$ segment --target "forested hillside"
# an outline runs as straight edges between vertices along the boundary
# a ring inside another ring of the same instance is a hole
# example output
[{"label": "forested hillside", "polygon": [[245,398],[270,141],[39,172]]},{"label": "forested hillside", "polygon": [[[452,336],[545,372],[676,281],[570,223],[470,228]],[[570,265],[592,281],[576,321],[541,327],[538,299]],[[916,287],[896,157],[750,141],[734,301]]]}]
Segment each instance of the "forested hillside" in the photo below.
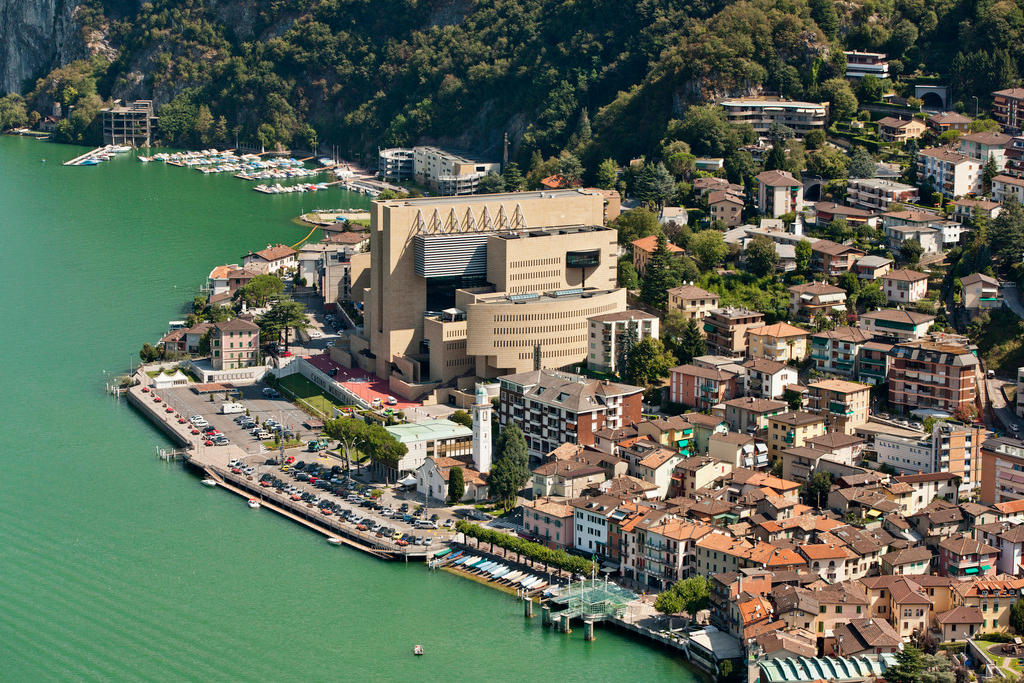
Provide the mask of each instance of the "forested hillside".
[{"label": "forested hillside", "polygon": [[[160,107],[162,137],[181,146],[239,141],[269,146],[332,143],[348,151],[433,140],[498,156],[503,134],[508,131],[520,162],[572,150],[592,172],[600,159],[655,155],[678,134],[685,109],[719,95],[774,91],[793,98],[828,99],[836,93],[828,81],[843,74],[842,49],[880,50],[891,55],[897,90],[910,74],[935,74],[953,84],[957,100],[968,101],[977,94],[984,106],[991,90],[1016,83],[1024,52],[1013,48],[1024,38],[1024,3],[1007,0],[871,0],[837,3],[826,0],[271,0],[157,0],[140,4],[131,0],[85,0],[73,13],[94,58],[66,65],[25,88],[26,111],[47,114],[53,100],[76,107],[75,119],[61,123],[58,138],[87,140],[91,115],[109,97],[153,98]],[[728,140],[710,139],[690,143],[695,153],[721,153]],[[10,97],[0,105],[0,118],[15,105]]]}]

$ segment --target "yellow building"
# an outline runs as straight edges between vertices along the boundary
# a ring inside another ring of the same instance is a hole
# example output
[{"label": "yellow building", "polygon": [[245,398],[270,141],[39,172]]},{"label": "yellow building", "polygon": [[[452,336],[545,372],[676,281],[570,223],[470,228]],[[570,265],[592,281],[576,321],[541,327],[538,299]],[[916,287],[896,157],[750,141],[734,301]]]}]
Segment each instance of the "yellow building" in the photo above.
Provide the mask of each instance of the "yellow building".
[{"label": "yellow building", "polygon": [[825,434],[825,421],[823,416],[801,411],[792,411],[768,417],[768,441],[769,453],[773,456],[778,456],[784,449],[803,447],[806,441]]},{"label": "yellow building", "polygon": [[720,298],[718,294],[710,292],[691,284],[678,287],[668,290],[667,307],[669,311],[680,311],[686,319],[703,320],[711,310],[717,309]]},{"label": "yellow building", "polygon": [[867,423],[869,414],[870,396],[870,389],[869,385],[841,380],[830,379],[808,384],[808,410],[817,413],[825,418],[831,431],[840,431],[849,435],[855,434],[856,427]]},{"label": "yellow building", "polygon": [[807,356],[808,331],[783,322],[747,329],[747,352],[749,357],[753,359],[762,358],[785,363],[791,360],[800,361]]}]

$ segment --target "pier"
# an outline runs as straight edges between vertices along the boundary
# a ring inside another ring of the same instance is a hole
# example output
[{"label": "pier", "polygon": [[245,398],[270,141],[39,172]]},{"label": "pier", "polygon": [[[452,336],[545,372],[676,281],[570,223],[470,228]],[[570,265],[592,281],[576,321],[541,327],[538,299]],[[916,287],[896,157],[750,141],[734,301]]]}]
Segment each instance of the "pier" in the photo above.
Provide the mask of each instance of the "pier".
[{"label": "pier", "polygon": [[94,165],[106,160],[112,155],[122,151],[126,151],[126,148],[113,145],[107,145],[105,146],[96,148],[64,163],[64,166]]}]

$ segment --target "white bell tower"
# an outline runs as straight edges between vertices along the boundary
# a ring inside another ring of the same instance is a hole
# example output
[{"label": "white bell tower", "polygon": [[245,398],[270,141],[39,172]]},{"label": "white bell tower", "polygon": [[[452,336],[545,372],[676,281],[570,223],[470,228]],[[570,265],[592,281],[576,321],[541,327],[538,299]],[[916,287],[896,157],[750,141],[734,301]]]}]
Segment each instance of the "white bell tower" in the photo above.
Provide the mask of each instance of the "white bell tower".
[{"label": "white bell tower", "polygon": [[492,405],[485,389],[481,383],[476,385],[476,401],[472,408],[473,430],[472,455],[475,469],[482,473],[488,473],[492,463]]}]

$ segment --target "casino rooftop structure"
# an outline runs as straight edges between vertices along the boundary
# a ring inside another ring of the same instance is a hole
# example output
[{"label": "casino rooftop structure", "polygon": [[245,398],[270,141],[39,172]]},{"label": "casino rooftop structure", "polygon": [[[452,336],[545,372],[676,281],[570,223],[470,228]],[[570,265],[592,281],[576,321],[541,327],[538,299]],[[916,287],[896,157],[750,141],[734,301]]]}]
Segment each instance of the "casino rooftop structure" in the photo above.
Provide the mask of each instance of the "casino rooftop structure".
[{"label": "casino rooftop structure", "polygon": [[444,385],[466,383],[476,377],[493,378],[536,368],[567,368],[586,361],[588,350],[588,317],[626,310],[626,292],[616,285],[616,231],[603,227],[604,198],[597,190],[568,190],[377,201],[371,210],[370,253],[353,258],[353,296],[364,302],[364,328],[349,338],[352,363],[388,380],[392,393],[415,400]]}]

